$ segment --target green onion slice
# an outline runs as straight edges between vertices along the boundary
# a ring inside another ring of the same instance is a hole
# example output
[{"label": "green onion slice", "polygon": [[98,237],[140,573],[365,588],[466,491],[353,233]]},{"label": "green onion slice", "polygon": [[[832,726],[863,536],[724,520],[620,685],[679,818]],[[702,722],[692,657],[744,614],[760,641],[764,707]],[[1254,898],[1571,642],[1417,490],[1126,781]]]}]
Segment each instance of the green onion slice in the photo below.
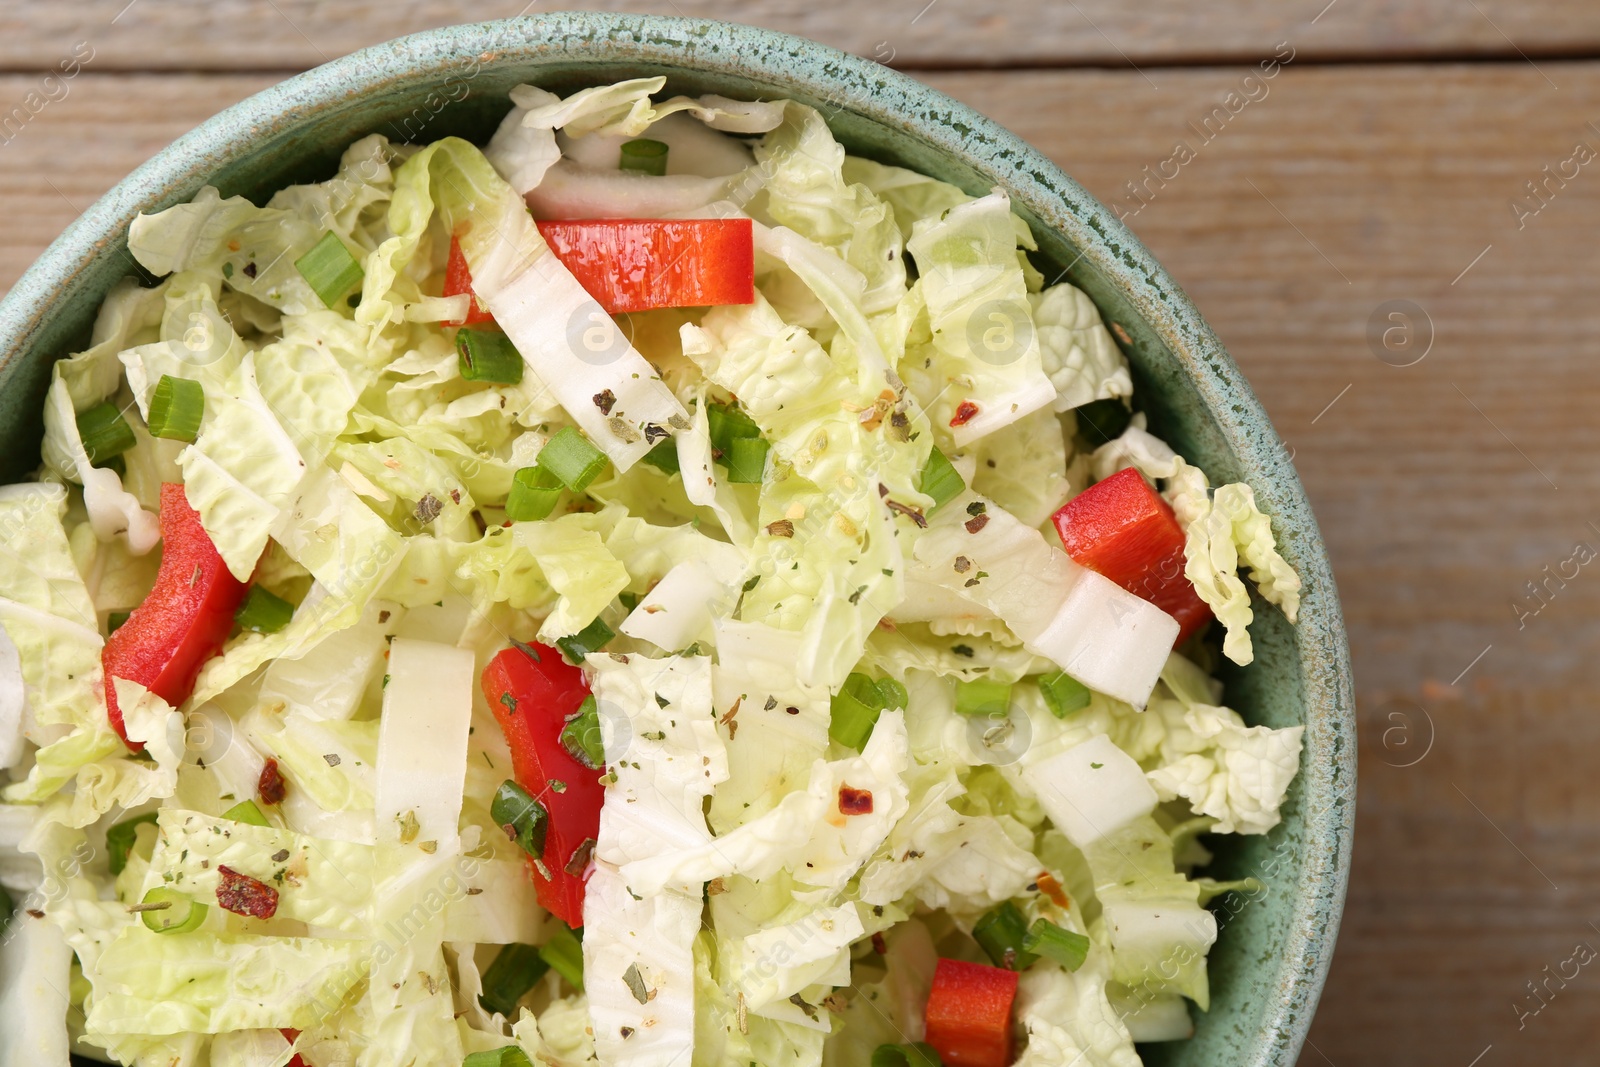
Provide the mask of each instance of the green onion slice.
[{"label": "green onion slice", "polygon": [[204,414],[204,390],[198,381],[164,374],[152,392],[149,403],[147,424],[152,435],[158,438],[178,440],[192,443],[197,437]]},{"label": "green onion slice", "polygon": [[205,920],[208,909],[207,905],[194,901],[187,896],[165,887],[156,887],[147,892],[141,903],[147,907],[139,913],[145,926],[154,932],[162,934],[177,934],[190,932],[198,928]]},{"label": "green onion slice", "polygon": [[769,444],[765,439],[757,438],[737,438],[732,441],[726,456],[729,482],[756,484],[763,480]]},{"label": "green onion slice", "polygon": [[548,517],[558,503],[562,490],[562,483],[554,475],[538,466],[530,466],[519,469],[514,476],[512,486],[505,508],[507,517],[513,521],[537,521]]},{"label": "green onion slice", "polygon": [[550,968],[548,963],[541,958],[537,946],[513,943],[504,946],[482,976],[482,992],[478,1000],[485,1010],[512,1018],[518,1002]]},{"label": "green onion slice", "polygon": [[1024,950],[1055,961],[1068,971],[1076,971],[1085,961],[1091,942],[1087,936],[1063,928],[1047,919],[1040,918],[1036,920],[1028,930],[1021,944]]},{"label": "green onion slice", "polygon": [[670,438],[659,442],[648,452],[642,457],[642,461],[651,465],[669,475],[680,472],[680,463],[675,439]]},{"label": "green onion slice", "polygon": [[557,639],[556,644],[569,660],[575,664],[581,664],[585,656],[604,647],[615,635],[614,631],[598,618],[577,633]]},{"label": "green onion slice", "polygon": [[307,252],[294,261],[296,268],[325,306],[332,309],[344,295],[364,278],[364,272],[360,264],[341,239],[330,230]]},{"label": "green onion slice", "polygon": [[1011,970],[1020,971],[1036,960],[1037,956],[1026,950],[1024,942],[1029,930],[1024,917],[1013,902],[1005,901],[984,914],[973,927],[972,935],[997,966]]},{"label": "green onion slice", "polygon": [[1058,673],[1040,677],[1038,684],[1047,706],[1058,719],[1064,719],[1070,714],[1087,706],[1092,701],[1089,689],[1080,682],[1063,672]]},{"label": "green onion slice", "polygon": [[136,440],[133,430],[115,404],[104,402],[77,415],[76,420],[82,444],[93,466],[103,466],[122,453],[134,447]]},{"label": "green onion slice", "polygon": [[607,462],[605,455],[588,441],[580,431],[567,425],[551,438],[537,456],[537,464],[561,481],[569,489],[577,493],[586,488],[603,470]]},{"label": "green onion slice", "polygon": [[253,800],[245,800],[235,805],[222,814],[222,818],[232,821],[260,827],[266,827],[270,825],[264,814]]},{"label": "green onion slice", "polygon": [[236,613],[235,620],[241,629],[266,634],[277,633],[288,624],[294,613],[294,605],[257,584],[251,587],[245,599]]},{"label": "green onion slice", "polygon": [[934,499],[933,512],[966,489],[965,482],[946,456],[935,447],[930,453],[928,460],[919,474],[918,491]]},{"label": "green onion slice", "polygon": [[853,671],[847,678],[839,692],[831,698],[829,735],[843,746],[859,751],[863,750],[885,705],[885,696],[881,688],[865,674]]},{"label": "green onion slice", "polygon": [[986,679],[976,679],[958,682],[955,699],[955,712],[964,715],[979,715],[1000,718],[1008,716],[1012,688],[1012,684]]},{"label": "green onion slice", "polygon": [[905,686],[897,680],[891,677],[884,677],[876,681],[876,685],[882,697],[885,709],[907,709],[909,705],[909,695]]},{"label": "green onion slice", "polygon": [[489,1051],[482,1051],[468,1054],[463,1061],[463,1067],[533,1067],[525,1052],[518,1046],[512,1045]]},{"label": "green onion slice", "polygon": [[491,803],[490,813],[493,819],[522,850],[535,859],[542,857],[548,828],[548,811],[541,803],[516,782],[508,779],[502,783]]},{"label": "green onion slice", "polygon": [[878,1046],[872,1054],[869,1067],[943,1067],[936,1050],[932,1046],[922,1042],[911,1044],[886,1044]]},{"label": "green onion slice", "polygon": [[665,176],[669,146],[657,140],[640,138],[626,142],[621,147],[619,169],[638,172],[656,176]]},{"label": "green onion slice", "polygon": [[559,736],[560,743],[575,759],[591,769],[599,769],[604,763],[604,753],[596,698],[590,694],[582,702],[577,712],[567,720]]},{"label": "green onion slice", "polygon": [[502,331],[490,329],[463,328],[457,331],[456,340],[459,376],[464,380],[516,385],[521,382],[525,367],[525,361],[508,337]]},{"label": "green onion slice", "polygon": [[581,934],[564,925],[559,925],[550,938],[539,950],[539,956],[581,994],[584,990],[584,979]]},{"label": "green onion slice", "polygon": [[760,430],[756,423],[735,405],[725,405],[712,402],[707,407],[708,431],[714,450],[721,455],[729,451],[734,440],[760,437]]},{"label": "green onion slice", "polygon": [[107,854],[109,871],[114,876],[119,875],[125,869],[127,860],[136,842],[137,830],[140,825],[154,825],[157,820],[157,813],[151,812],[119,822],[108,829],[106,836]]},{"label": "green onion slice", "polygon": [[1106,443],[1122,434],[1131,421],[1132,413],[1130,408],[1121,400],[1114,397],[1090,402],[1073,409],[1080,432],[1094,447]]}]

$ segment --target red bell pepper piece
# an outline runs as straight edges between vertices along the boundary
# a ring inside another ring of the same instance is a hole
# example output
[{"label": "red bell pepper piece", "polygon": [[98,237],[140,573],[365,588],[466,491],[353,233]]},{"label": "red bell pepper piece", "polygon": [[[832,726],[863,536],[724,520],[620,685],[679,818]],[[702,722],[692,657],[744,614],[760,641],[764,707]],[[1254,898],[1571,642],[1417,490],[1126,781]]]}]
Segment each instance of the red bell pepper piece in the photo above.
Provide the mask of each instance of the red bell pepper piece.
[{"label": "red bell pepper piece", "polygon": [[1012,1057],[1012,1006],[1018,990],[1019,972],[984,965],[943,958],[938,960],[925,1012],[926,1042],[933,1047],[946,1067],[1007,1067]]},{"label": "red bell pepper piece", "polygon": [[220,651],[234,625],[234,617],[248,586],[233,577],[185,495],[183,485],[169,482],[161,487],[160,524],[162,536],[162,558],[153,590],[106,641],[102,656],[105,692],[110,722],[132,751],[142,751],[143,744],[128,741],[113,682],[115,676],[139,683],[174,707],[190,697],[202,664]]},{"label": "red bell pepper piece", "polygon": [[493,321],[493,316],[473,293],[470,270],[458,238],[452,237],[447,265],[446,279],[442,295],[447,297],[465,294],[472,295],[468,312],[464,319],[446,323],[454,326],[473,325]]},{"label": "red bell pepper piece", "polygon": [[751,219],[620,219],[539,221],[538,228],[553,251],[606,311],[613,314],[662,308],[746,304],[754,302],[754,257]]},{"label": "red bell pepper piece", "polygon": [[[536,224],[553,252],[609,314],[666,308],[745,304],[754,302],[754,258],[751,220],[737,219],[642,219],[542,220]],[[471,292],[471,274],[458,240],[452,239],[444,296]],[[475,298],[464,324],[492,321],[492,317]]]},{"label": "red bell pepper piece", "polygon": [[1136,469],[1128,467],[1090,487],[1057,510],[1052,520],[1070,557],[1165,611],[1181,624],[1175,644],[1182,643],[1212,617],[1211,608],[1202,601],[1184,572],[1186,537],[1171,508],[1150,486]]},{"label": "red bell pepper piece", "polygon": [[[287,1042],[293,1045],[300,1035],[301,1031],[288,1028],[281,1028],[280,1032]],[[285,1067],[309,1067],[302,1057],[297,1054],[288,1061]]]},{"label": "red bell pepper piece", "polygon": [[541,905],[573,928],[581,927],[587,859],[597,835],[605,790],[599,780],[604,768],[592,768],[579,761],[560,740],[562,729],[590,693],[580,670],[564,661],[558,650],[537,644],[504,649],[491,660],[481,677],[482,690],[509,744],[515,781],[546,808],[549,816],[542,859],[528,861]]}]

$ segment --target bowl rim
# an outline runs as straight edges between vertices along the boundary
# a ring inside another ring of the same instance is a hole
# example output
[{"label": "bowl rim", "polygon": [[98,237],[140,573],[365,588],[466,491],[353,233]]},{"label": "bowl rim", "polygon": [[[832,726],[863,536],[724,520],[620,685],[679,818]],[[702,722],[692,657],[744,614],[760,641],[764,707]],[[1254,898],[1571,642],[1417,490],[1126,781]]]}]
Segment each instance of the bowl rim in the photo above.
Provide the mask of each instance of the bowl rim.
[{"label": "bowl rim", "polygon": [[1181,365],[1252,487],[1269,499],[1279,528],[1300,534],[1283,547],[1307,587],[1296,635],[1297,666],[1304,693],[1305,753],[1300,774],[1304,883],[1292,906],[1286,943],[1278,947],[1278,996],[1264,1016],[1263,1044],[1249,1063],[1287,1067],[1297,1059],[1327,974],[1347,890],[1354,825],[1356,744],[1353,688],[1345,629],[1325,545],[1285,448],[1244,377],[1190,299],[1119,218],[1034,147],[978,112],[901,72],[804,38],[738,23],[677,17],[590,12],[554,12],[432,29],[364,48],[279,82],[216,114],[163,149],[104,194],[47,247],[0,302],[0,374],[30,352],[48,317],[96,258],[123,242],[133,215],[190,195],[209,176],[248,154],[264,134],[290,129],[312,111],[375,92],[397,80],[437,74],[444,63],[474,59],[496,65],[561,56],[574,61],[647,63],[745,77],[813,93],[839,91],[851,112],[967,163],[1072,242],[1086,262],[1114,282]]}]

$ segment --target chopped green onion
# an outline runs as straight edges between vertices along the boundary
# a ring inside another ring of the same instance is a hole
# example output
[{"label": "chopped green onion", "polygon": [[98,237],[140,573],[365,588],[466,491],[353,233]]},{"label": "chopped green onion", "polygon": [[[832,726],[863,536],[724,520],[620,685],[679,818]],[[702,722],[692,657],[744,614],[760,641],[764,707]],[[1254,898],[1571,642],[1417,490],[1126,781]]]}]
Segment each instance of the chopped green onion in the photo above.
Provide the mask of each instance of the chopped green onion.
[{"label": "chopped green onion", "polygon": [[587,654],[599,650],[615,636],[614,631],[598,618],[577,633],[557,639],[556,644],[569,660],[575,664],[581,664]]},{"label": "chopped green onion", "polygon": [[1063,672],[1059,672],[1055,674],[1041,677],[1038,684],[1047,706],[1057,718],[1064,719],[1071,713],[1082,709],[1091,702],[1090,690],[1080,682]]},{"label": "chopped green onion", "polygon": [[680,473],[680,464],[675,439],[669,438],[658,443],[642,457],[642,461],[651,465],[667,474]]},{"label": "chopped green onion", "polygon": [[222,814],[222,818],[227,820],[265,828],[270,825],[267,819],[258,806],[253,800],[245,800],[235,805]]},{"label": "chopped green onion", "polygon": [[599,769],[604,763],[604,755],[597,703],[594,695],[588,695],[582,702],[579,709],[566,722],[559,736],[560,743],[572,757],[591,769]]},{"label": "chopped green onion", "polygon": [[114,632],[129,620],[131,612],[127,611],[113,611],[108,614],[107,625],[107,636]]},{"label": "chopped green onion", "polygon": [[537,464],[559,479],[569,489],[577,493],[586,488],[605,467],[607,461],[605,455],[588,441],[580,431],[570,426],[565,426],[548,441],[537,456]]},{"label": "chopped green onion", "polygon": [[891,677],[885,677],[877,680],[876,685],[883,699],[885,709],[907,709],[909,705],[909,695],[905,686],[897,680]]},{"label": "chopped green onion", "polygon": [[115,457],[132,448],[137,443],[134,433],[116,405],[106,401],[77,415],[76,421],[83,446],[93,466],[105,466]]},{"label": "chopped green onion", "polygon": [[720,454],[727,454],[735,440],[760,437],[760,428],[736,406],[711,403],[707,405],[708,433],[714,449]]},{"label": "chopped green onion", "polygon": [[1076,971],[1085,961],[1091,942],[1086,936],[1063,928],[1047,919],[1039,918],[1032,924],[1022,942],[1023,950],[1054,960],[1068,971]]},{"label": "chopped green onion", "polygon": [[464,328],[457,331],[458,373],[463,380],[507,384],[521,383],[525,367],[525,361],[506,335],[499,330]]},{"label": "chopped green onion", "polygon": [[878,685],[864,673],[852,672],[831,700],[829,734],[835,741],[858,752],[863,750],[885,705],[885,695]]},{"label": "chopped green onion", "polygon": [[513,1016],[517,1003],[549,969],[549,964],[540,957],[537,946],[513,943],[504,946],[482,976],[482,992],[479,997],[480,1003],[487,1011],[509,1017]]},{"label": "chopped green onion", "polygon": [[932,1046],[922,1042],[911,1044],[886,1044],[878,1046],[872,1054],[869,1067],[943,1067],[936,1050]]},{"label": "chopped green onion", "polygon": [[966,489],[965,482],[946,456],[937,448],[933,448],[926,463],[919,474],[918,491],[934,499],[933,512]]},{"label": "chopped green onion", "polygon": [[198,381],[163,374],[152,393],[149,403],[147,425],[152,435],[159,438],[193,442],[198,434],[204,414],[204,390]]},{"label": "chopped green onion", "polygon": [[539,950],[539,956],[581,994],[584,990],[584,979],[581,934],[562,924],[558,926],[550,938]]},{"label": "chopped green onion", "polygon": [[241,629],[266,634],[276,633],[281,630],[290,622],[295,610],[294,605],[257,584],[251,586],[248,594],[235,615],[235,620]]},{"label": "chopped green onion", "polygon": [[296,268],[325,306],[332,309],[347,292],[362,280],[364,273],[361,265],[338,236],[330,230],[307,252],[294,261]]},{"label": "chopped green onion", "polygon": [[533,1067],[525,1052],[519,1046],[511,1045],[494,1050],[471,1053],[464,1058],[462,1067]]},{"label": "chopped green onion", "polygon": [[955,699],[955,712],[964,715],[979,715],[1002,718],[1008,715],[1012,688],[1011,684],[985,679],[958,682]]},{"label": "chopped green onion", "polygon": [[187,896],[165,887],[156,887],[147,892],[142,901],[144,908],[140,913],[144,925],[153,932],[165,934],[187,933],[196,929],[204,922],[208,909],[207,905],[194,901]]},{"label": "chopped green onion", "polygon": [[769,445],[766,440],[758,438],[737,438],[733,440],[726,456],[729,482],[756,484],[762,482]]},{"label": "chopped green onion", "polygon": [[639,172],[655,176],[665,176],[668,154],[668,145],[656,140],[641,138],[625,142],[621,147],[619,169]]},{"label": "chopped green onion", "polygon": [[525,853],[536,859],[542,857],[548,829],[548,812],[545,806],[514,781],[508,779],[500,785],[491,803],[490,814],[494,821]]},{"label": "chopped green onion", "polygon": [[118,875],[125,869],[128,856],[135,844],[138,827],[142,825],[155,825],[158,813],[150,812],[115,824],[106,832],[106,840],[109,872],[114,876]]},{"label": "chopped green onion", "polygon": [[984,914],[973,927],[972,935],[997,966],[1011,970],[1020,971],[1036,960],[1037,956],[1026,950],[1024,942],[1029,930],[1024,917],[1013,902],[1005,901]]},{"label": "chopped green onion", "polygon": [[562,488],[560,480],[540,466],[530,466],[519,469],[514,476],[512,486],[505,508],[507,517],[513,521],[535,521],[544,519],[553,511],[559,501]]},{"label": "chopped green onion", "polygon": [[1132,412],[1124,402],[1114,397],[1090,402],[1073,409],[1080,433],[1094,446],[1098,446],[1118,437],[1124,432],[1131,420]]}]

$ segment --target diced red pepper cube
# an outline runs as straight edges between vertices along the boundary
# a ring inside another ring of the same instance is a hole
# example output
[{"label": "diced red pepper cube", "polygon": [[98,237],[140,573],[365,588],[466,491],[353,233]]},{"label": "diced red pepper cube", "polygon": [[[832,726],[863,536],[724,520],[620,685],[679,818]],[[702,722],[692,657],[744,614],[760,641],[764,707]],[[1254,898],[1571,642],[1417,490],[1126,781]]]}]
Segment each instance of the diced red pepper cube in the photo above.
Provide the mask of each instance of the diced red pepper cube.
[{"label": "diced red pepper cube", "polygon": [[1201,600],[1185,573],[1185,535],[1170,506],[1153,490],[1136,469],[1129,467],[1089,487],[1058,510],[1052,520],[1070,557],[1165,611],[1181,624],[1175,644],[1182,643],[1212,617],[1211,609]]},{"label": "diced red pepper cube", "polygon": [[980,964],[942,958],[938,960],[925,1012],[926,1041],[936,1050],[945,1067],[1006,1067],[1011,1062],[1013,1034],[1012,1009],[1018,988],[1019,972]]}]

